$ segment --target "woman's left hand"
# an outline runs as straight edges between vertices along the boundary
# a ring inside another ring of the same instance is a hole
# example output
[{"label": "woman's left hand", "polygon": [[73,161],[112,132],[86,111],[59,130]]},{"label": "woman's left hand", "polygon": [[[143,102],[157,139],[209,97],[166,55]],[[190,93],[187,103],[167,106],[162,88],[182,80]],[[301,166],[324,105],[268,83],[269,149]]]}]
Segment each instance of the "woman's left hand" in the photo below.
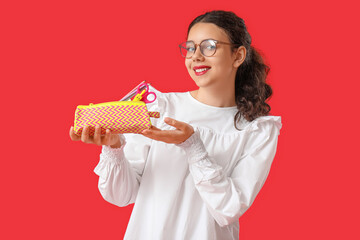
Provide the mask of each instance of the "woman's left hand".
[{"label": "woman's left hand", "polygon": [[141,132],[141,134],[149,138],[167,143],[179,144],[187,140],[194,132],[194,130],[192,126],[186,123],[167,117],[164,120],[167,124],[176,128],[175,130],[162,130],[153,126],[149,129],[147,129]]}]

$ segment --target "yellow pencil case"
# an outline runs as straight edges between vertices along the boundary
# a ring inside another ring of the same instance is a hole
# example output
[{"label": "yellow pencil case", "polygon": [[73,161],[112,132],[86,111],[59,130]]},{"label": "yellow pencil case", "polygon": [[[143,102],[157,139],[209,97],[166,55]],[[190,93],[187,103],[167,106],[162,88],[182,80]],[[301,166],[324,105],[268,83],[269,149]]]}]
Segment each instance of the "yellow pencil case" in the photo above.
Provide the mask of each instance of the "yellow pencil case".
[{"label": "yellow pencil case", "polygon": [[97,104],[81,105],[77,106],[75,113],[74,127],[74,131],[77,135],[81,135],[83,129],[86,125],[90,127],[89,132],[90,136],[94,135],[95,126],[101,126],[101,135],[105,134],[107,128],[114,133],[139,133],[146,129],[149,129],[152,125],[149,117],[160,118],[160,112],[149,112],[144,101],[117,101],[115,102],[109,102]]}]

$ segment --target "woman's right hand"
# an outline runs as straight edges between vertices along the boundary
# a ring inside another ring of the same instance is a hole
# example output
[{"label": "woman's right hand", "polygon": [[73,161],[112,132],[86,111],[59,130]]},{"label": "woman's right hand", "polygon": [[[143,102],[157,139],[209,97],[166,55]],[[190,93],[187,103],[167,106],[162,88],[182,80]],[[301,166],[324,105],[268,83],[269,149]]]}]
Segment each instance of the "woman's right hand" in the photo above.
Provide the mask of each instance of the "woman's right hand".
[{"label": "woman's right hand", "polygon": [[81,136],[75,134],[74,130],[72,125],[69,133],[71,140],[75,141],[79,141],[80,140],[85,143],[91,144],[95,144],[101,146],[101,145],[105,145],[109,146],[113,148],[119,148],[121,145],[120,137],[119,134],[112,134],[109,129],[107,129],[105,135],[101,136],[101,128],[97,126],[96,128],[95,126],[95,131],[94,136],[89,136],[89,128],[88,126],[84,127]]}]

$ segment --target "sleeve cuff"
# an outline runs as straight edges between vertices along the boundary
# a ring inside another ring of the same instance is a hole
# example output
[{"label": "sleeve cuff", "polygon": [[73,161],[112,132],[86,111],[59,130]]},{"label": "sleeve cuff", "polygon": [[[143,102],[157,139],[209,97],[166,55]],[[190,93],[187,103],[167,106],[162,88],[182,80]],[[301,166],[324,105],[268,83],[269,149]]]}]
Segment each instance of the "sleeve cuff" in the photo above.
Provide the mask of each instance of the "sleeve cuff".
[{"label": "sleeve cuff", "polygon": [[197,161],[205,160],[207,156],[207,152],[203,143],[200,137],[200,133],[198,129],[195,126],[194,130],[194,133],[185,141],[183,143],[177,144],[176,145],[182,148],[185,152],[187,156],[189,164],[192,163],[199,162]]},{"label": "sleeve cuff", "polygon": [[121,133],[120,136],[121,148],[112,148],[109,146],[103,145],[102,147],[102,151],[100,155],[100,161],[110,162],[115,163],[120,163],[123,161],[124,157],[124,148],[126,144],[125,138]]},{"label": "sleeve cuff", "polygon": [[222,175],[222,168],[217,165],[212,163],[208,156],[207,152],[202,140],[201,141],[199,129],[195,128],[194,130],[194,134],[190,137],[184,142],[176,145],[180,147],[185,151],[188,161],[189,165],[189,169],[193,177],[195,184],[197,185],[201,183],[206,184],[210,183],[213,181],[217,181]]}]

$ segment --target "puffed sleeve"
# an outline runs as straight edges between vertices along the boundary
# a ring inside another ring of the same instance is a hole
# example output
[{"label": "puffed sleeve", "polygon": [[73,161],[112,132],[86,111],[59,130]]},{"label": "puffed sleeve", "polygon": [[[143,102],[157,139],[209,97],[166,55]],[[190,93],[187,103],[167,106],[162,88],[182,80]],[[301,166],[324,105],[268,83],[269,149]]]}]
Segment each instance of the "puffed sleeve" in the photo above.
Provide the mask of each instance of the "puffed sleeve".
[{"label": "puffed sleeve", "polygon": [[[102,146],[102,151],[100,155],[100,160],[94,170],[95,173],[99,176],[98,187],[101,194],[105,200],[115,205],[122,207],[135,202],[139,187],[141,182],[141,178],[151,145],[153,140],[140,134],[120,134],[121,142],[121,147],[116,149],[106,146]],[[147,105],[148,111],[160,111],[161,114],[162,104],[161,95],[162,93],[151,87],[151,90],[156,92],[157,96],[157,100],[153,103]],[[157,126],[157,120],[153,118],[151,119],[152,125]]]},{"label": "puffed sleeve", "polygon": [[248,138],[245,143],[243,153],[230,174],[224,173],[223,168],[215,163],[214,159],[209,158],[200,136],[199,131],[196,127],[193,135],[183,143],[177,145],[185,149],[189,164],[189,170],[193,178],[196,188],[211,214],[220,226],[226,226],[238,221],[239,217],[250,207],[265,181],[268,175],[276,150],[278,137],[281,126],[281,121],[280,117],[267,116],[253,121],[246,130]]}]

